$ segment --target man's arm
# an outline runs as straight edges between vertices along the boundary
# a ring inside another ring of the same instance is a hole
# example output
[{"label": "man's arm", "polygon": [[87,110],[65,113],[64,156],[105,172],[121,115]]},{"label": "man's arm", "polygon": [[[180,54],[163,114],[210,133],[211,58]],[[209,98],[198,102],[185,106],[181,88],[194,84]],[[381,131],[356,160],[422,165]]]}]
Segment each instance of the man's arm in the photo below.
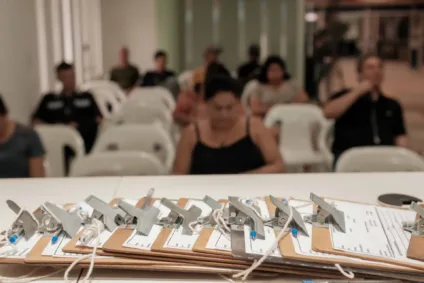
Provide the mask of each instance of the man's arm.
[{"label": "man's arm", "polygon": [[342,92],[338,93],[331,98],[325,105],[323,110],[326,118],[331,119],[336,119],[343,115],[353,104],[360,97],[371,90],[372,85],[367,81],[363,81],[358,87],[347,93]]},{"label": "man's arm", "polygon": [[393,112],[394,118],[395,119],[392,130],[395,136],[395,144],[400,147],[408,147],[409,143],[408,142],[408,138],[406,132],[404,120],[403,115],[403,111],[401,105],[397,102],[396,101],[396,106]]},{"label": "man's arm", "polygon": [[42,98],[42,99],[32,116],[32,124],[34,125],[47,123],[48,121],[48,111],[47,106],[48,98],[48,94]]}]

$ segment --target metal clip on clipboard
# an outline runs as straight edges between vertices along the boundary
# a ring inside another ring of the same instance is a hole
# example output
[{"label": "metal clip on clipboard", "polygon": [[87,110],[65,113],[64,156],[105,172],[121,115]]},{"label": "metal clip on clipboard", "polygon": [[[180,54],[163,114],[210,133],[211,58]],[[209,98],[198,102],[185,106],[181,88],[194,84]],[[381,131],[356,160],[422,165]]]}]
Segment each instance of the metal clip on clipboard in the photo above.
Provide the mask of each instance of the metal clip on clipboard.
[{"label": "metal clip on clipboard", "polygon": [[166,220],[166,225],[180,225],[183,227],[182,234],[185,235],[193,235],[193,231],[190,229],[189,224],[196,221],[200,217],[202,212],[200,208],[194,205],[187,210],[180,207],[171,201],[165,198],[162,198],[161,201],[162,204],[171,210]]},{"label": "metal clip on clipboard", "polygon": [[304,217],[304,221],[311,223],[314,227],[329,227],[329,224],[333,224],[336,228],[342,232],[346,232],[344,213],[325,201],[323,199],[312,193],[311,192],[310,197],[311,201],[315,203],[318,206],[317,213],[312,215],[311,217]]},{"label": "metal clip on clipboard", "polygon": [[[290,207],[288,203],[283,201],[281,201],[271,195],[270,194],[270,199],[272,204],[277,207],[276,208],[275,213],[276,222],[277,226],[282,227],[284,227],[288,220],[290,213]],[[291,223],[289,224],[291,228],[295,228],[296,229],[306,236],[309,236],[303,219],[299,212],[293,207],[291,207],[293,215],[293,218]]]},{"label": "metal clip on clipboard", "polygon": [[411,223],[404,223],[403,226],[404,230],[411,232],[413,236],[419,236],[424,237],[424,208],[423,208],[415,202],[412,202],[411,207],[410,205],[411,210],[413,210],[417,213],[419,218],[415,221]]},{"label": "metal clip on clipboard", "polygon": [[95,196],[91,195],[84,200],[89,205],[94,209],[92,217],[99,220],[103,222],[105,226],[109,231],[113,231],[119,226],[125,224],[125,220],[126,214],[121,208],[111,206]]},{"label": "metal clip on clipboard", "polygon": [[8,232],[7,237],[11,240],[16,234],[16,238],[21,235],[28,241],[37,231],[39,226],[37,222],[32,214],[26,210],[22,210],[16,203],[11,200],[7,200],[6,202],[9,208],[17,215],[17,219],[13,222],[12,227]]},{"label": "metal clip on clipboard", "polygon": [[231,225],[231,229],[238,231],[243,231],[243,225],[249,225],[252,233],[251,236],[252,237],[263,240],[265,239],[265,232],[263,220],[253,211],[253,209],[245,205],[240,201],[238,197],[229,197],[230,208],[229,213],[229,224]]},{"label": "metal clip on clipboard", "polygon": [[118,200],[118,207],[120,208],[133,218],[132,222],[135,226],[136,231],[142,235],[148,236],[153,226],[157,223],[160,212],[158,208],[152,205],[151,204],[152,197],[154,190],[150,189],[144,200],[142,207],[140,208],[135,207],[128,203],[123,200]]},{"label": "metal clip on clipboard", "polygon": [[46,226],[39,228],[44,232],[52,233],[53,232],[57,233],[63,230],[69,237],[73,238],[78,232],[81,225],[82,219],[78,215],[74,213],[70,213],[59,207],[49,202],[45,202],[41,207],[43,215],[47,215],[51,216],[49,219],[48,223],[45,223]]}]

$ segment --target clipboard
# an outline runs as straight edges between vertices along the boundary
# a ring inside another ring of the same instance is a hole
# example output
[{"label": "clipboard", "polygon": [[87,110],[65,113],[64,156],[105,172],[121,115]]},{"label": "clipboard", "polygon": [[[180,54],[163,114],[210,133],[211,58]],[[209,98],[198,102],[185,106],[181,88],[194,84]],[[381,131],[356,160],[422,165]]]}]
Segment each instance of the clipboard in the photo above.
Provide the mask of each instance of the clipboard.
[{"label": "clipboard", "polygon": [[[181,262],[187,262],[187,260],[198,261],[210,261],[210,257],[202,254],[194,253],[178,253],[163,251],[153,251],[153,245],[151,250],[144,250],[135,248],[125,247],[123,245],[132,234],[135,229],[129,228],[118,228],[105,243],[103,246],[103,254],[108,256],[115,255],[119,255],[127,257],[136,258],[151,258],[168,259],[177,260]],[[180,199],[177,202],[177,206],[184,207],[189,199]],[[145,201],[143,197],[136,206],[141,207]],[[227,260],[223,263],[228,262],[232,263],[232,258],[227,258]],[[159,237],[158,238],[154,244],[158,241]],[[172,230],[171,227],[167,229]]]},{"label": "clipboard", "polygon": [[[424,235],[418,236],[420,235],[412,235],[409,244],[407,252],[407,257],[415,260],[424,261]],[[420,215],[417,214],[416,220],[420,219]],[[424,207],[422,203],[421,207]]]},{"label": "clipboard", "polygon": [[[346,267],[352,268],[355,273],[366,275],[371,275],[406,280],[422,280],[421,276],[416,276],[422,272],[418,270],[400,266],[390,265],[367,261],[367,262],[349,259],[350,258],[335,258],[301,254],[297,253],[294,246],[293,237],[290,235],[283,238],[279,243],[279,248],[285,259],[301,262],[328,265],[331,267],[336,263]],[[267,196],[266,199],[269,210],[275,212],[275,207]],[[313,206],[313,202],[298,200],[302,202],[308,202]],[[289,198],[289,201],[299,201],[295,199]],[[415,277],[408,275],[410,274],[415,274]],[[310,236],[313,237],[313,230]],[[366,269],[363,268],[366,263]],[[385,276],[389,274],[391,276]]]},{"label": "clipboard", "polygon": [[[93,247],[83,246],[78,246],[77,243],[78,242],[81,235],[82,235],[83,231],[80,231],[75,237],[71,239],[71,240],[63,249],[64,252],[68,253],[85,254],[89,254],[93,251]],[[100,256],[109,256],[103,251],[101,247],[97,248],[96,254]],[[110,205],[114,205],[118,203],[119,198],[114,198],[113,200],[109,202]]]},{"label": "clipboard", "polygon": [[[387,270],[387,268],[381,267],[377,263],[371,264],[367,264],[371,261],[374,262],[378,262],[390,264],[396,266],[396,270],[410,274],[424,274],[424,263],[419,263],[403,262],[399,260],[382,258],[374,256],[365,255],[352,252],[347,252],[333,249],[331,238],[331,233],[329,229],[324,227],[315,227],[315,225],[312,229],[313,238],[312,236],[312,250],[319,252],[362,259],[368,261],[361,266],[366,269],[368,268],[373,269],[382,268],[382,270]],[[336,201],[341,201],[351,203],[370,205],[385,208],[384,206],[370,204],[358,202],[349,201],[326,198],[324,198]],[[393,270],[394,266],[389,269]],[[398,210],[404,210],[403,208]],[[406,267],[406,269],[401,267]],[[316,210],[316,207],[313,208]]]}]

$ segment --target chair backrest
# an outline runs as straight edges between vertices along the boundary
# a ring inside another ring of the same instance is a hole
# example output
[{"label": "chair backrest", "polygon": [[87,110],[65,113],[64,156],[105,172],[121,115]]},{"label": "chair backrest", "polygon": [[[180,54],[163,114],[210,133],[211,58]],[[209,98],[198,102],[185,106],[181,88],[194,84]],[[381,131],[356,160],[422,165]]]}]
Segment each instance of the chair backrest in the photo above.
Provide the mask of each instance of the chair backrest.
[{"label": "chair backrest", "polygon": [[127,176],[158,175],[162,175],[166,174],[166,170],[159,160],[153,155],[147,153],[134,151],[136,152],[107,152],[91,154],[77,159],[72,165],[70,176],[73,177],[98,176]]},{"label": "chair backrest", "polygon": [[142,124],[146,125],[153,124],[158,124],[168,131],[170,131],[173,121],[171,112],[170,112],[165,109],[154,104],[137,101],[127,101],[122,107],[120,112],[111,119],[111,123],[116,125],[119,124]]},{"label": "chair backrest", "polygon": [[138,101],[148,103],[156,102],[165,105],[167,109],[171,112],[175,109],[176,103],[174,98],[171,92],[167,88],[156,86],[158,87],[138,87],[133,89],[129,94],[129,101]]},{"label": "chair backrest", "polygon": [[100,89],[93,89],[90,91],[93,95],[100,110],[104,118],[109,118],[118,113],[121,107],[121,104],[117,99],[113,93],[109,89],[103,88],[104,89],[98,88]]},{"label": "chair backrest", "polygon": [[140,151],[155,155],[169,171],[171,169],[175,155],[175,149],[170,134],[159,125],[144,125],[124,124],[122,125],[114,126],[107,129],[99,137],[92,151],[94,153],[110,151]]},{"label": "chair backrest", "polygon": [[278,122],[283,122],[281,123],[290,122],[307,121],[311,123],[316,123],[321,124],[327,121],[324,116],[322,110],[318,106],[309,104],[285,104],[283,105],[277,105],[271,108],[267,114],[265,118],[265,125],[269,127],[272,126]]},{"label": "chair backrest", "polygon": [[184,89],[188,89],[192,80],[193,75],[193,71],[192,70],[188,70],[183,72],[178,76],[178,81],[181,88]]},{"label": "chair backrest", "polygon": [[242,105],[246,110],[250,110],[250,96],[252,93],[252,89],[256,88],[258,81],[256,80],[250,80],[245,86],[242,95],[241,99]]},{"label": "chair backrest", "polygon": [[336,172],[384,172],[407,171],[424,171],[424,159],[417,154],[407,149],[393,146],[373,146],[371,147],[356,147],[348,150],[342,154],[336,165]]},{"label": "chair backrest", "polygon": [[91,81],[87,82],[80,86],[81,91],[93,91],[96,89],[105,89],[111,91],[114,95],[116,97],[117,101],[122,103],[126,101],[126,96],[124,92],[119,86],[117,83],[111,81],[105,80],[98,80],[94,81]]},{"label": "chair backrest", "polygon": [[35,127],[36,132],[38,133],[46,151],[46,159],[49,165],[48,172],[48,177],[61,177],[65,176],[65,169],[64,146],[69,146],[74,151],[76,159],[77,158],[85,155],[84,142],[79,133],[73,127],[62,125],[40,125]]}]

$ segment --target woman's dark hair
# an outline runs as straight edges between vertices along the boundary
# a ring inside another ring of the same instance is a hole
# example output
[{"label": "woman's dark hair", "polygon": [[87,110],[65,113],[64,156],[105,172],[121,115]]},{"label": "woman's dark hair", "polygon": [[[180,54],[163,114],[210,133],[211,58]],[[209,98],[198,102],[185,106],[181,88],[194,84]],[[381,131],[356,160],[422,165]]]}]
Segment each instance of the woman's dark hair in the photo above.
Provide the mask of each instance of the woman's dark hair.
[{"label": "woman's dark hair", "polygon": [[230,76],[221,74],[219,74],[209,78],[206,82],[204,94],[204,100],[207,101],[214,97],[217,93],[222,92],[230,92],[238,99],[240,99],[242,94],[242,89],[240,84],[234,79]]},{"label": "woman's dark hair", "polygon": [[284,80],[289,80],[291,77],[287,70],[286,63],[281,57],[276,55],[271,55],[273,56],[269,56],[261,68],[260,75],[259,73],[258,79],[260,83],[266,84],[269,82],[268,79],[267,75],[269,67],[273,64],[277,64],[280,66],[284,73]]},{"label": "woman's dark hair", "polygon": [[[222,64],[220,63],[212,62],[214,63],[210,63],[206,69],[205,74],[205,85],[212,78],[216,76],[224,76],[231,77],[231,75],[227,68]],[[194,86],[194,91],[200,95],[203,85],[199,83]]]},{"label": "woman's dark hair", "polygon": [[8,114],[8,110],[7,107],[4,102],[0,94],[0,115],[3,116]]}]

